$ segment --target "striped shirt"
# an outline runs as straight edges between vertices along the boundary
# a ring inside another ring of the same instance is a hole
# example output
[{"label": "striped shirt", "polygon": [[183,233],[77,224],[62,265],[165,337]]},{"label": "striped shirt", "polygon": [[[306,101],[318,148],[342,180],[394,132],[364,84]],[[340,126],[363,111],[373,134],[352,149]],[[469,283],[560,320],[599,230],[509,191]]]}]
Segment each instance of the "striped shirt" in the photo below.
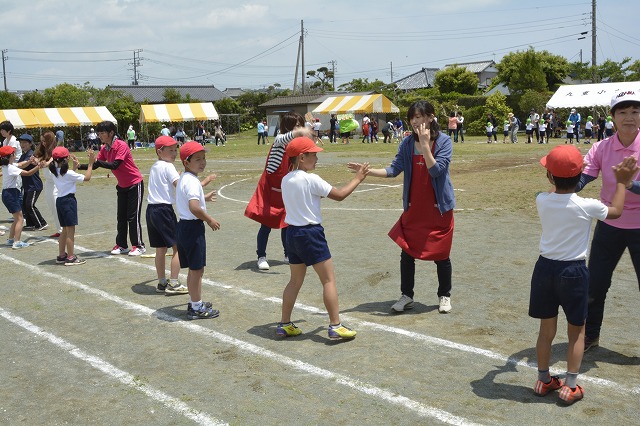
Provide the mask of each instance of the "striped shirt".
[{"label": "striped shirt", "polygon": [[283,157],[285,153],[285,149],[289,142],[294,139],[293,131],[291,131],[284,134],[280,134],[276,137],[271,150],[268,156],[266,168],[267,173],[271,174],[277,171],[279,167],[282,162]]}]

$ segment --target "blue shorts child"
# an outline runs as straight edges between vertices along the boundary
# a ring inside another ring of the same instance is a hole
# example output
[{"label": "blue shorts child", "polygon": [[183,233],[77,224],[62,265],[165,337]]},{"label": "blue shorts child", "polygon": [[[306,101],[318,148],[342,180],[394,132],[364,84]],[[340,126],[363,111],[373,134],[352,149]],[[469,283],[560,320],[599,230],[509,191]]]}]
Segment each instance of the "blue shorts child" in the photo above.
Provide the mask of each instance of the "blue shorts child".
[{"label": "blue shorts child", "polygon": [[589,274],[585,260],[567,261],[550,260],[541,255],[536,263],[532,276],[529,310],[529,316],[541,319],[549,319],[558,315],[558,307],[562,306],[569,324],[577,326],[584,325],[587,314]]},{"label": "blue shorts child", "polygon": [[321,225],[315,225],[297,226],[289,225],[287,228],[286,241],[288,258],[290,264],[300,264],[304,263],[308,267],[332,258],[331,256],[325,236],[324,229]]},{"label": "blue shorts child", "polygon": [[150,246],[155,248],[164,247],[169,248],[175,246],[177,240],[176,235],[177,219],[172,205],[168,204],[148,204],[146,212],[146,220]]},{"label": "blue shorts child", "polygon": [[507,130],[508,131],[503,131],[503,134],[505,137],[509,135],[509,131]]},{"label": "blue shorts child", "polygon": [[10,214],[16,213],[22,211],[22,195],[20,190],[16,188],[7,188],[2,190],[2,201],[8,210]]},{"label": "blue shorts child", "polygon": [[206,265],[206,246],[204,222],[198,219],[192,220],[187,220],[181,219],[178,223],[176,228],[177,244],[178,253],[180,261],[180,267],[192,270],[198,270],[203,269]]},{"label": "blue shorts child", "polygon": [[78,225],[78,216],[77,201],[74,194],[69,194],[64,196],[56,198],[56,208],[59,220],[60,226],[63,227],[74,226]]}]

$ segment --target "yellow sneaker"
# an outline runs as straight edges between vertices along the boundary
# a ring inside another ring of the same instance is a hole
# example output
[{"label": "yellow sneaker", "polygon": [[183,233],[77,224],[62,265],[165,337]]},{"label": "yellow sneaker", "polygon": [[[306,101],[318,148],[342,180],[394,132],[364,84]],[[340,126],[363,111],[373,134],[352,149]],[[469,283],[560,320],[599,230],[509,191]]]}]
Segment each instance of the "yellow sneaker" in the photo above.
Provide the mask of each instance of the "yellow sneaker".
[{"label": "yellow sneaker", "polygon": [[336,327],[330,326],[328,331],[328,335],[330,339],[354,339],[357,333],[353,330],[342,325]]},{"label": "yellow sneaker", "polygon": [[287,323],[279,323],[276,329],[276,333],[278,336],[285,337],[296,336],[302,334],[302,331],[292,322]]}]

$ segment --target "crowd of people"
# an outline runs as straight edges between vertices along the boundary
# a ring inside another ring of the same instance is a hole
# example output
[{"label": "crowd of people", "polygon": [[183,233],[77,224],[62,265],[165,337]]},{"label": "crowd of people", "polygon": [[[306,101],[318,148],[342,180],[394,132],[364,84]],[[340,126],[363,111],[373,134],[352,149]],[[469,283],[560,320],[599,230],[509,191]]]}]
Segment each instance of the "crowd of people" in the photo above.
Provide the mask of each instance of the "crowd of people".
[{"label": "crowd of people", "polygon": [[[279,337],[299,336],[303,331],[290,319],[308,267],[313,267],[323,287],[323,300],[329,316],[327,334],[330,339],[354,339],[357,332],[341,322],[334,265],[324,231],[320,205],[323,197],[342,202],[368,177],[393,178],[403,173],[402,213],[387,235],[400,247],[400,297],[389,309],[399,314],[414,307],[416,260],[432,261],[436,264],[438,312],[446,314],[452,311],[452,262],[450,256],[453,242],[455,197],[450,171],[455,133],[463,144],[463,114],[451,114],[446,133],[440,130],[432,103],[419,100],[409,107],[406,119],[412,130],[402,139],[394,159],[387,168],[371,168],[367,162],[348,162],[347,167],[355,176],[341,187],[335,187],[314,173],[322,149],[317,142],[317,134],[297,112],[284,113],[279,124],[280,131],[269,150],[263,173],[244,215],[260,223],[256,241],[257,270],[270,269],[266,251],[271,228],[280,230],[284,262],[289,264],[290,278],[283,291],[281,316],[274,331]],[[536,203],[542,228],[538,260],[532,270],[529,316],[541,320],[536,346],[538,373],[533,392],[542,396],[557,390],[560,400],[569,405],[583,398],[584,390],[577,382],[583,352],[599,346],[606,298],[614,271],[624,251],[628,249],[640,284],[640,188],[638,160],[640,153],[640,94],[630,90],[618,93],[610,102],[610,116],[616,132],[593,145],[585,157],[570,143],[557,146],[540,160],[552,189],[537,196]],[[72,267],[86,262],[74,253],[74,238],[79,209],[75,196],[77,182],[89,181],[95,168],[106,168],[117,178],[117,233],[111,255],[141,256],[146,252],[140,220],[144,190],[144,179],[132,157],[130,145],[119,137],[114,123],[104,121],[95,127],[102,146],[97,154],[90,148],[86,165],[57,142],[53,132],[44,133],[36,150],[29,134],[14,137],[11,122],[0,122],[0,133],[4,139],[0,151],[3,180],[2,200],[13,219],[6,244],[16,250],[30,246],[21,239],[24,219],[28,230],[45,230],[48,225],[35,205],[41,191],[45,190],[54,203],[59,242],[56,263]],[[171,134],[163,134],[154,141],[157,160],[150,170],[146,217],[150,245],[156,249],[157,292],[169,294],[188,294],[187,319],[216,318],[220,312],[202,298],[202,280],[206,263],[205,225],[217,232],[222,225],[207,212],[206,202],[215,200],[216,190],[205,193],[203,188],[217,177],[212,174],[200,179],[206,167],[206,154],[200,140],[180,142]],[[568,321],[567,371],[564,380],[549,373],[552,343],[555,337],[560,306]],[[532,110],[526,128],[528,143],[545,143],[551,111],[540,116]],[[602,174],[600,200],[586,199],[576,194]],[[497,119],[489,114],[487,124],[487,140],[496,142]],[[365,116],[368,132],[362,142],[372,142],[374,120]],[[571,113],[571,135],[582,122],[578,114]],[[188,268],[186,286],[178,281],[179,268]],[[589,253],[588,245],[592,219],[598,219]],[[165,254],[172,249],[169,279],[166,275]],[[180,174],[173,164],[179,154],[184,170]],[[391,126],[382,127],[386,142],[391,136]],[[330,126],[345,131],[334,115]],[[590,123],[585,139],[599,131]],[[45,169],[47,184],[43,186],[38,171]],[[508,125],[518,126],[517,120],[509,113]],[[401,121],[392,128],[404,132]],[[330,140],[337,143],[336,134]]]}]

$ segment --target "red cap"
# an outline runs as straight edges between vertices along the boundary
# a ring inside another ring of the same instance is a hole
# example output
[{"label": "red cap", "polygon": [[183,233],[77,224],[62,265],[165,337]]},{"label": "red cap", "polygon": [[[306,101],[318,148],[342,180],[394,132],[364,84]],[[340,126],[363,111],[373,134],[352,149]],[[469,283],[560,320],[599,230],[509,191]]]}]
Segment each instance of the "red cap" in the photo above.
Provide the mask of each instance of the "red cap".
[{"label": "red cap", "polygon": [[179,150],[180,152],[180,157],[183,162],[189,157],[195,153],[200,151],[204,151],[204,147],[198,142],[190,141],[182,145]]},{"label": "red cap", "polygon": [[317,146],[314,141],[307,137],[297,137],[292,140],[286,147],[285,151],[288,157],[296,157],[301,154],[308,152],[319,152],[324,150]]},{"label": "red cap", "polygon": [[177,143],[177,141],[173,138],[169,136],[164,135],[159,137],[155,140],[155,149],[160,149],[166,146],[170,146],[178,144]]},{"label": "red cap", "polygon": [[52,156],[54,160],[56,160],[64,158],[67,158],[69,155],[69,150],[63,146],[59,146],[53,149]]},{"label": "red cap", "polygon": [[7,157],[14,153],[15,152],[15,148],[11,146],[7,145],[8,146],[4,146],[0,147],[0,157]]},{"label": "red cap", "polygon": [[543,157],[539,162],[555,177],[567,178],[576,176],[580,174],[582,170],[584,161],[581,153],[574,145],[561,145],[552,149],[547,156]]}]

